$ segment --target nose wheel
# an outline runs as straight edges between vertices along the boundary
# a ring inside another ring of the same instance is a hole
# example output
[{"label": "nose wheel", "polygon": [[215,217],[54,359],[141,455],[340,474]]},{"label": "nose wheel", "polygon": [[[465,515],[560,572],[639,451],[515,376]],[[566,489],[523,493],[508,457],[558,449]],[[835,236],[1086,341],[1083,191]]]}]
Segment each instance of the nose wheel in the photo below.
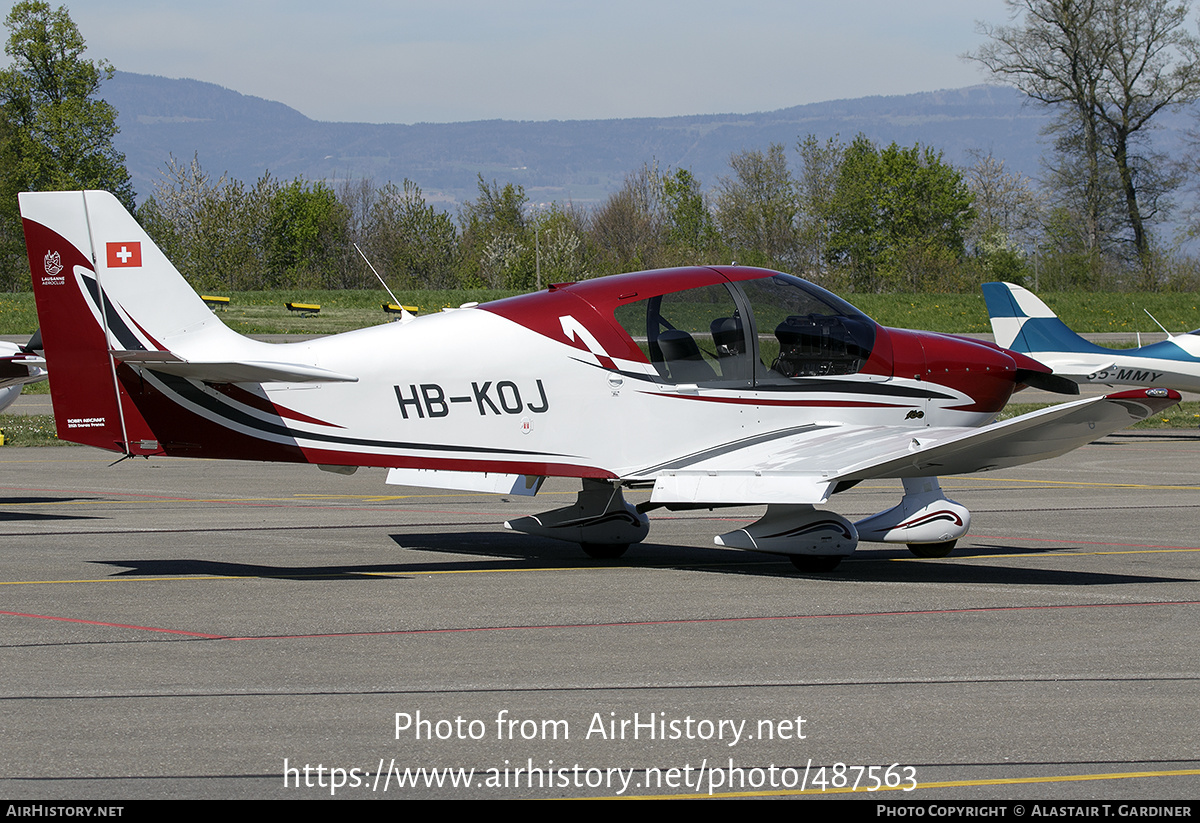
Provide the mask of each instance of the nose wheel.
[{"label": "nose wheel", "polygon": [[595,559],[613,559],[620,558],[625,553],[630,544],[582,543],[581,547],[584,553],[588,556]]},{"label": "nose wheel", "polygon": [[922,558],[943,558],[949,555],[955,546],[957,541],[956,540],[944,541],[945,542],[917,544],[911,543],[907,544],[909,550],[916,556]]},{"label": "nose wheel", "polygon": [[801,572],[808,573],[825,573],[834,570],[840,563],[842,556],[818,555],[789,555],[790,560],[795,568]]}]

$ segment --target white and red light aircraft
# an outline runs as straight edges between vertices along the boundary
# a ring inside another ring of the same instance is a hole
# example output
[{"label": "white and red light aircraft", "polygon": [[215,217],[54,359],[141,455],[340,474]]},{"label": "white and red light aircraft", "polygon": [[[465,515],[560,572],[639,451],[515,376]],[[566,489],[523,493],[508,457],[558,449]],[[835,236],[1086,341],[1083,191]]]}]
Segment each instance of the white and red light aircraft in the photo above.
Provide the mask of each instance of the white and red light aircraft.
[{"label": "white and red light aircraft", "polygon": [[[575,504],[504,524],[510,529],[577,542],[593,557],[615,557],[648,534],[647,510],[766,504],[760,521],[714,538],[719,545],[785,554],[803,571],[830,570],[862,540],[907,544],[919,556],[944,556],[969,527],[970,512],[944,496],[937,476],[1013,466],[1062,454],[1179,401],[1178,393],[1162,389],[1131,391],[1063,404],[999,423],[992,422],[1018,384],[1070,385],[1027,356],[959,337],[882,328],[837,296],[793,276],[738,266],[661,270],[602,278],[300,343],[274,344],[249,340],[222,325],[116,199],[103,191],[21,194],[20,201],[59,437],[133,456],[167,455],[312,463],[337,472],[368,466],[388,468],[387,483],[534,495],[547,476],[580,478],[582,487]],[[873,478],[900,478],[905,492],[898,506],[855,523],[816,507],[837,492]],[[628,488],[653,488],[649,503],[635,508],[621,494]]]}]

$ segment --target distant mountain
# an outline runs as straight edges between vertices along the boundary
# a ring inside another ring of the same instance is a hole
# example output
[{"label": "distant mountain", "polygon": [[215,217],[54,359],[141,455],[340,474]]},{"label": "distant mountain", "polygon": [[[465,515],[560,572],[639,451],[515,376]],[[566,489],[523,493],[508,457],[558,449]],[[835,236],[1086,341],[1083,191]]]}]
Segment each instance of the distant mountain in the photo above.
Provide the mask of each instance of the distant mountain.
[{"label": "distant mountain", "polygon": [[393,125],[317,122],[287,106],[199,81],[119,72],[103,86],[103,96],[119,110],[117,146],[125,155],[140,200],[150,195],[169,154],[186,161],[196,154],[205,170],[253,182],[267,170],[279,178],[336,179],[370,177],[380,184],[410,178],[422,187],[428,200],[448,204],[475,197],[477,176],[523,185],[533,201],[568,200],[585,205],[601,201],[620,186],[625,176],[646,163],[689,168],[708,189],[729,172],[730,153],[782,142],[793,156],[797,140],[808,133],[848,141],[861,131],[879,143],[926,144],[944,152],[947,161],[964,167],[972,162],[971,151],[992,152],[1012,169],[1033,176],[1039,173],[1040,131],[1048,121],[1047,112],[1010,88],[983,86],[908,95],[831,101],[760,113],[582,121],[484,121],[439,124]]}]

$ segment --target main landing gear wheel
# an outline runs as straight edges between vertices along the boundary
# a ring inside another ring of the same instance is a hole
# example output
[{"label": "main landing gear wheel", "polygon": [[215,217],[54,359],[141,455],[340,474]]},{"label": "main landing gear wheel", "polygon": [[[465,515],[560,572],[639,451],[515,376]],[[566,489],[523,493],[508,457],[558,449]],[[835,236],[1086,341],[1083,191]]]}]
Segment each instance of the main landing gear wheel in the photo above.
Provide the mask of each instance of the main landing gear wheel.
[{"label": "main landing gear wheel", "polygon": [[581,543],[581,547],[585,554],[594,559],[612,559],[621,558],[628,548],[629,544]]},{"label": "main landing gear wheel", "polygon": [[834,570],[842,560],[842,555],[803,555],[793,554],[788,556],[795,568],[801,572],[810,573],[822,573]]},{"label": "main landing gear wheel", "polygon": [[916,556],[922,558],[943,558],[949,555],[955,546],[957,541],[956,540],[944,541],[946,542],[918,544],[907,544],[910,551]]}]

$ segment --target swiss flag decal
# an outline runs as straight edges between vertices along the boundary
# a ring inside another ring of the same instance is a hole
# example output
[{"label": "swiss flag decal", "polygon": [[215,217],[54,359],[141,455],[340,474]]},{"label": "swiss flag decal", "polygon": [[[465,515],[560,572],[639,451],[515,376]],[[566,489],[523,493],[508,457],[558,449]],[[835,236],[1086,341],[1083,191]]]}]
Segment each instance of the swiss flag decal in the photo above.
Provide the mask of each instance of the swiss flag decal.
[{"label": "swiss flag decal", "polygon": [[140,242],[106,242],[107,260],[107,267],[112,268],[120,268],[141,267],[142,263]]}]

